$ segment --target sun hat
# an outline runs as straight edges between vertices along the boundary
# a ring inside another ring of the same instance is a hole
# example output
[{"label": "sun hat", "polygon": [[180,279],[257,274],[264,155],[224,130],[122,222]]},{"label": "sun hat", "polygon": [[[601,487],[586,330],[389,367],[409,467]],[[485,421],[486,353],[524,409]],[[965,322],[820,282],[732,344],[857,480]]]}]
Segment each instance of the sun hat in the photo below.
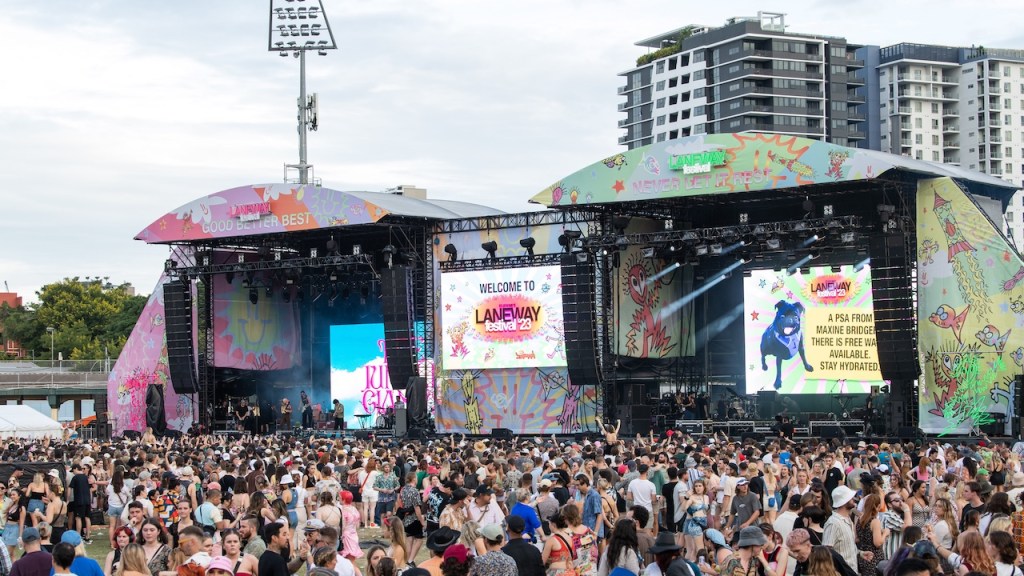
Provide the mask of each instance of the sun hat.
[{"label": "sun hat", "polygon": [[856,496],[856,493],[850,488],[844,485],[840,485],[833,490],[831,494],[832,498],[832,504],[833,508],[839,508],[846,504]]},{"label": "sun hat", "polygon": [[663,531],[658,534],[653,545],[649,549],[650,554],[657,554],[669,551],[677,551],[681,549],[681,546],[676,543],[675,536],[673,533]]},{"label": "sun hat", "polygon": [[748,546],[755,546],[767,544],[767,539],[761,529],[756,526],[749,526],[741,529],[737,546],[741,548]]},{"label": "sun hat", "polygon": [[207,573],[213,570],[222,570],[227,572],[232,575],[234,567],[232,561],[225,556],[219,556],[212,559],[206,569]]},{"label": "sun hat", "polygon": [[437,530],[433,531],[427,539],[426,546],[428,549],[436,552],[444,552],[448,547],[453,545],[459,540],[461,533],[448,527],[442,527]]}]

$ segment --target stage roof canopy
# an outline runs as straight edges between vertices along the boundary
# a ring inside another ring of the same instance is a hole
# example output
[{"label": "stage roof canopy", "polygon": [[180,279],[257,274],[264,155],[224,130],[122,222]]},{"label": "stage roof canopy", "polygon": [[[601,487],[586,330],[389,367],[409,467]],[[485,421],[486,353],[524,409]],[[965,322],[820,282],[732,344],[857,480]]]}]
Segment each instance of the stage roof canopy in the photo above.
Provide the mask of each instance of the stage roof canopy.
[{"label": "stage roof canopy", "polygon": [[346,192],[310,185],[277,183],[244,186],[210,194],[183,205],[159,218],[136,235],[135,239],[151,243],[170,243],[309,230],[392,221],[402,219],[441,220],[500,215],[504,211],[472,203],[447,200],[422,199],[390,193],[372,192]]},{"label": "stage roof canopy", "polygon": [[890,181],[911,178],[950,177],[962,183],[972,193],[992,197],[1006,203],[1017,189],[1014,184],[989,175],[946,164],[928,162],[871,150],[844,147],[789,135],[753,133],[699,135],[661,142],[615,154],[574,173],[553,184],[532,198],[531,202],[555,208],[576,205],[616,203],[763,191],[877,179]]}]

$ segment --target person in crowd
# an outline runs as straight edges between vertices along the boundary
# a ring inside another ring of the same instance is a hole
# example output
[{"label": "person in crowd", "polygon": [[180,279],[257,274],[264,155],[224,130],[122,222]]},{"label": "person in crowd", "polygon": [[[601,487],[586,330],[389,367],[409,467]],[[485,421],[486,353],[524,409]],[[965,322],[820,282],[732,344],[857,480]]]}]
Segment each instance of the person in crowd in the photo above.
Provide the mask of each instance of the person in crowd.
[{"label": "person in crowd", "polygon": [[40,535],[37,529],[32,526],[21,531],[21,541],[24,548],[24,554],[11,565],[10,576],[49,576],[53,562],[51,554],[42,549]]},{"label": "person in crowd", "polygon": [[[541,551],[526,538],[527,524],[526,520],[521,516],[513,514],[506,518],[506,527],[508,534],[508,542],[501,548],[502,552],[512,558],[521,576],[545,576],[545,570]],[[438,576],[433,574],[430,576]]]}]

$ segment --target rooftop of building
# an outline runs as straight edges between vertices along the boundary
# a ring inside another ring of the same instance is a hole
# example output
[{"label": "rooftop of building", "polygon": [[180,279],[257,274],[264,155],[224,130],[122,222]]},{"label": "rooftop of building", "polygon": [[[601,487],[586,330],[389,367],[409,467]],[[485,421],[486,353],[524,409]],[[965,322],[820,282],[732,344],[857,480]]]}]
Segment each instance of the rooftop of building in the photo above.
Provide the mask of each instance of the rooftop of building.
[{"label": "rooftop of building", "polygon": [[988,48],[982,46],[960,47],[905,42],[880,48],[880,64],[886,64],[902,60],[912,60],[932,62],[945,62],[958,65],[983,60],[995,60],[1024,62],[1024,50],[1016,49]]}]

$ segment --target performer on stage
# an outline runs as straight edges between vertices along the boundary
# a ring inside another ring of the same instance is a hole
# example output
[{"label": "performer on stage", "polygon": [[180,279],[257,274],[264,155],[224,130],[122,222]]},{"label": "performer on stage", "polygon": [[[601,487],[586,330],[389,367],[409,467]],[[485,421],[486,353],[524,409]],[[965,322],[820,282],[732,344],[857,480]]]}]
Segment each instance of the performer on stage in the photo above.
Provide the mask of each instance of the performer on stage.
[{"label": "performer on stage", "polygon": [[702,420],[706,420],[710,419],[708,410],[709,408],[709,400],[707,394],[698,394],[695,400],[695,410],[697,419]]},{"label": "performer on stage", "polygon": [[291,418],[293,409],[289,399],[286,397],[282,399],[280,411],[281,419],[281,426],[282,430],[287,431],[291,429]]},{"label": "performer on stage", "polygon": [[334,430],[339,431],[344,430],[345,424],[344,406],[338,399],[334,399],[333,406]]},{"label": "performer on stage", "polygon": [[872,422],[874,418],[874,404],[878,390],[878,387],[872,386],[866,399],[865,405],[864,418],[865,434],[872,434]]},{"label": "performer on stage", "polygon": [[688,420],[693,420],[695,416],[695,404],[693,394],[687,394],[683,397],[683,401],[681,406],[683,413],[683,419]]},{"label": "performer on stage", "polygon": [[306,429],[310,429],[314,428],[313,417],[313,411],[311,401],[304,390],[300,392],[300,399],[302,410],[302,427]]},{"label": "performer on stage", "polygon": [[251,416],[247,398],[242,398],[239,402],[234,411],[236,423],[239,431],[248,432],[251,427],[249,420]]}]

